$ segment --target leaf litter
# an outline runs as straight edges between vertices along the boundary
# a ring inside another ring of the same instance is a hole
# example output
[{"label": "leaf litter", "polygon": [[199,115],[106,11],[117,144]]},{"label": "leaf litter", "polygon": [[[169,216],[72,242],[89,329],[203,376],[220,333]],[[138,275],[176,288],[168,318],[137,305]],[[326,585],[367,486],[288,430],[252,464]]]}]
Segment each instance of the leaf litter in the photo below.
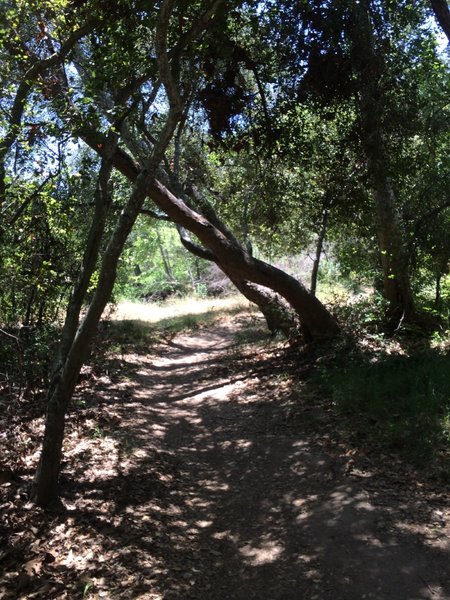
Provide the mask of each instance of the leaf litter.
[{"label": "leaf litter", "polygon": [[[64,510],[48,514],[28,502],[42,431],[43,401],[15,403],[2,415],[0,473],[0,600],[26,599],[139,598],[149,600],[263,598],[378,599],[450,598],[450,578],[444,566],[448,558],[450,513],[447,488],[394,456],[355,439],[331,401],[307,385],[314,360],[265,337],[255,318],[242,314],[188,334],[168,337],[148,354],[128,347],[118,355],[107,355],[85,368],[67,421],[61,484]],[[380,567],[376,586],[369,578],[365,588],[363,562],[377,560]],[[237,332],[256,330],[251,343],[236,342]],[[405,574],[399,596],[399,573]]]}]

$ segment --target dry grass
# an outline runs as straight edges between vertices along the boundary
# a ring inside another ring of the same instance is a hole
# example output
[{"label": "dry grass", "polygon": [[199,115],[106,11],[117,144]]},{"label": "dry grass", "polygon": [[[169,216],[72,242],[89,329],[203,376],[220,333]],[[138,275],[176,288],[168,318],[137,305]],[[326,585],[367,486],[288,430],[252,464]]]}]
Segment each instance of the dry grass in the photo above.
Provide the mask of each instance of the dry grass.
[{"label": "dry grass", "polygon": [[251,304],[242,296],[237,295],[224,298],[201,299],[192,297],[188,298],[169,300],[162,304],[146,303],[121,302],[113,309],[112,316],[112,320],[136,320],[151,323],[155,323],[163,320],[185,315],[201,314],[206,313],[218,313],[223,311],[248,310]]}]

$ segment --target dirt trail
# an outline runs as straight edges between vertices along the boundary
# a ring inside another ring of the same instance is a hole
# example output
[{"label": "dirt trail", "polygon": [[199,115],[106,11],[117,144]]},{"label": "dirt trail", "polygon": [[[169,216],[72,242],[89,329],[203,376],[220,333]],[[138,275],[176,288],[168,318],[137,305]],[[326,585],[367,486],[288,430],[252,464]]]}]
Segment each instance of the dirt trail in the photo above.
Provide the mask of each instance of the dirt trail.
[{"label": "dirt trail", "polygon": [[[433,523],[438,526],[440,512],[410,490],[410,482],[385,480],[367,460],[352,468],[329,445],[329,435],[308,424],[307,411],[298,414],[293,425],[287,417],[283,398],[276,398],[276,386],[268,389],[257,376],[240,372],[230,373],[225,367],[234,361],[235,325],[226,325],[217,329],[175,337],[161,357],[150,359],[141,366],[132,402],[127,407],[135,449],[130,463],[137,482],[135,501],[131,501],[132,489],[124,497],[129,525],[129,545],[135,547],[136,568],[140,568],[142,592],[129,597],[147,598],[217,600],[356,600],[361,598],[383,600],[450,599],[450,573],[447,537],[438,532],[434,538],[427,536]],[[147,494],[139,488],[146,478],[146,466],[155,450],[165,459],[156,494],[152,483]]]},{"label": "dirt trail", "polygon": [[[300,381],[293,391],[285,372],[287,362],[264,350],[244,352],[237,342],[252,333],[248,317],[233,317],[216,326],[168,339],[151,355],[126,353],[113,359],[109,373],[119,373],[114,385],[103,375],[94,386],[88,379],[75,400],[79,407],[69,417],[61,485],[67,511],[52,517],[27,504],[27,479],[5,489],[3,527],[0,520],[0,599],[5,600],[270,600],[450,600],[449,533],[449,501],[442,489],[436,490],[412,470],[388,457],[365,455],[349,445],[333,410],[306,395]],[[31,459],[28,478],[33,474]]]}]

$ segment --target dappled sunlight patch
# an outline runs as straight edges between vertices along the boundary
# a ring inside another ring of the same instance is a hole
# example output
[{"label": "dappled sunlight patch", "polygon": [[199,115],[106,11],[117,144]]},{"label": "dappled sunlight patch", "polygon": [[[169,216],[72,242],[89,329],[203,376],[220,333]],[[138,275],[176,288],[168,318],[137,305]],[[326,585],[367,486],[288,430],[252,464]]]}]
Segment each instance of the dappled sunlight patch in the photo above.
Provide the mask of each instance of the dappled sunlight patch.
[{"label": "dappled sunlight patch", "polygon": [[335,514],[337,514],[347,505],[354,504],[355,500],[354,496],[355,492],[354,488],[349,486],[341,486],[340,488],[334,491],[330,495],[330,499],[325,506],[328,509]]},{"label": "dappled sunlight patch", "polygon": [[305,522],[309,521],[312,517],[314,513],[306,509],[302,509],[302,512],[297,515],[295,520],[299,523]]},{"label": "dappled sunlight patch", "polygon": [[212,393],[208,391],[203,392],[201,391],[194,396],[199,402],[203,399],[211,399],[217,401],[227,401],[231,392],[238,392],[242,388],[242,384],[239,382],[226,384],[221,386]]},{"label": "dappled sunlight patch", "polygon": [[213,521],[209,520],[199,520],[201,521],[196,521],[195,523],[198,528],[203,529],[211,527],[213,525]]},{"label": "dappled sunlight patch", "polygon": [[237,439],[235,440],[225,440],[220,443],[221,448],[225,450],[233,449],[234,450],[249,450],[254,444],[253,440],[243,439]]},{"label": "dappled sunlight patch", "polygon": [[246,563],[252,566],[257,566],[274,562],[279,559],[284,551],[284,547],[278,542],[269,539],[260,543],[258,546],[254,546],[247,544],[239,549],[240,554],[242,555]]},{"label": "dappled sunlight patch", "polygon": [[218,481],[210,480],[199,480],[199,485],[208,490],[212,492],[226,492],[230,491],[230,487],[228,483]]}]

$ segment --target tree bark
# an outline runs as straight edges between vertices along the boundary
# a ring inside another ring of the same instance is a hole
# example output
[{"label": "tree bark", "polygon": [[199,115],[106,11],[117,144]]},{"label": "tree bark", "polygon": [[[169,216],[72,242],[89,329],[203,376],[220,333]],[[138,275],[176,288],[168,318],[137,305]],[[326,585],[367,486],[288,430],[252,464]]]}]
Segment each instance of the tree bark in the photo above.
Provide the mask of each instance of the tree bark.
[{"label": "tree bark", "polygon": [[354,4],[354,25],[350,31],[353,47],[353,60],[359,79],[359,103],[364,149],[366,156],[368,173],[373,191],[377,217],[377,230],[383,273],[384,295],[389,304],[388,315],[408,321],[414,316],[414,303],[410,283],[408,257],[402,224],[396,201],[395,192],[389,172],[389,163],[383,128],[383,93],[380,86],[380,80],[383,70],[382,57],[377,54],[373,37],[369,0],[362,0]]},{"label": "tree bark", "polygon": [[124,245],[146,197],[147,181],[147,172],[143,171],[138,177],[133,191],[116,225],[104,254],[100,271],[98,284],[84,320],[78,328],[63,364],[54,377],[48,396],[47,412],[43,445],[34,483],[33,498],[38,505],[46,507],[58,500],[58,479],[62,454],[62,446],[64,434],[65,416],[82,366],[86,358],[90,343],[95,333],[97,325],[112,291],[116,276],[117,264]]},{"label": "tree bark", "polygon": [[243,279],[267,287],[280,294],[293,308],[299,316],[306,339],[311,339],[336,335],[339,329],[335,320],[326,308],[297,280],[283,271],[251,256],[240,246],[231,241],[205,218],[188,207],[181,199],[177,198],[158,181],[154,179],[149,185],[148,194],[155,203],[161,209],[174,221],[194,233],[203,244],[214,254],[219,265],[231,278]]},{"label": "tree bark", "polygon": [[378,223],[378,236],[383,272],[383,281],[384,295],[389,304],[389,314],[394,317],[402,317],[404,321],[412,320],[414,313],[414,303],[410,284],[408,260],[400,218],[396,209],[394,192],[391,181],[387,178],[377,186],[374,194],[376,202]]},{"label": "tree bark", "polygon": [[437,21],[443,30],[449,41],[450,41],[450,11],[449,6],[447,0],[430,0],[430,3],[434,12]]},{"label": "tree bark", "polygon": [[61,370],[74,339],[79,323],[80,314],[92,276],[96,266],[108,212],[109,202],[108,186],[112,169],[112,156],[115,150],[117,142],[116,136],[112,134],[105,147],[105,154],[102,159],[98,177],[95,195],[95,207],[83,257],[82,265],[69,300],[59,346],[53,371],[55,375]]},{"label": "tree bark", "polygon": [[289,308],[288,304],[276,294],[268,290],[244,280],[236,280],[230,279],[237,288],[248,300],[257,305],[264,317],[269,330],[273,335],[278,331],[282,333],[288,339],[299,330],[299,323],[296,321],[294,313]]}]

